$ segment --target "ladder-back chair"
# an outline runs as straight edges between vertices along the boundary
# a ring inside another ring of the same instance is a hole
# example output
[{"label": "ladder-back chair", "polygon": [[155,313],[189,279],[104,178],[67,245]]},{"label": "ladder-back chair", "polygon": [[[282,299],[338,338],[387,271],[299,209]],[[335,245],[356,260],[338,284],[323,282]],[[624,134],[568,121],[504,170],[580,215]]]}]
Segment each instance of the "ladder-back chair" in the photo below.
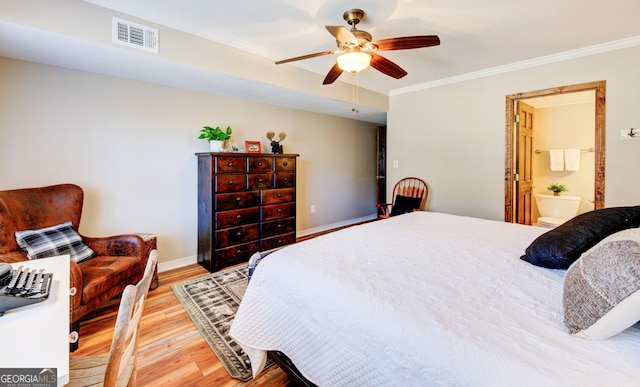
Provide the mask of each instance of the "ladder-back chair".
[{"label": "ladder-back chair", "polygon": [[135,285],[129,284],[122,293],[109,355],[97,356],[70,356],[70,380],[69,387],[82,386],[102,386],[106,387],[127,386],[136,386],[137,358],[139,335],[139,329],[145,303],[158,258],[157,250],[152,250],[148,260],[143,278]]},{"label": "ladder-back chair", "polygon": [[378,204],[378,218],[382,219],[412,211],[424,210],[428,195],[429,190],[427,185],[422,179],[414,177],[408,177],[402,179],[395,184],[392,195],[393,199],[393,203]]}]

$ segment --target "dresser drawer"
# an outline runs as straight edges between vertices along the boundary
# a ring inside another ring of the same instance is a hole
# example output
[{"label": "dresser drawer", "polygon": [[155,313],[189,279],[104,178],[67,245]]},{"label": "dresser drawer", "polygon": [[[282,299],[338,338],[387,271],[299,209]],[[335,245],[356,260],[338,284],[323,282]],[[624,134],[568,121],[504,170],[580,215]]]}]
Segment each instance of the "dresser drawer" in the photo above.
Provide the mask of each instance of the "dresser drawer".
[{"label": "dresser drawer", "polygon": [[247,175],[247,181],[248,189],[252,190],[267,189],[273,188],[273,173],[266,173],[264,174],[251,174]]},{"label": "dresser drawer", "polygon": [[294,201],[295,195],[295,189],[291,188],[284,189],[276,189],[261,191],[262,198],[261,199],[261,204],[265,205],[270,204],[283,203],[290,202]]},{"label": "dresser drawer", "polygon": [[258,207],[253,207],[251,208],[228,211],[219,212],[215,214],[216,220],[216,229],[220,229],[243,225],[259,222],[259,211]]},{"label": "dresser drawer", "polygon": [[261,251],[265,251],[291,244],[295,242],[295,233],[288,233],[290,234],[285,234],[274,237],[268,238],[263,238],[261,245]]},{"label": "dresser drawer", "polygon": [[217,211],[230,210],[249,207],[253,207],[258,205],[260,200],[260,191],[250,191],[248,192],[224,193],[215,195],[215,210]]},{"label": "dresser drawer", "polygon": [[277,174],[276,172],[275,183],[275,187],[280,188],[295,187],[295,173],[282,172],[278,172]]},{"label": "dresser drawer", "polygon": [[215,247],[220,248],[243,243],[259,239],[259,225],[257,224],[250,225],[221,230],[215,232]]},{"label": "dresser drawer", "polygon": [[262,226],[262,238],[270,237],[278,235],[295,231],[295,218],[289,218],[285,219],[280,219],[273,221],[264,222]]},{"label": "dresser drawer", "polygon": [[248,261],[251,255],[260,250],[260,241],[256,241],[248,243],[233,246],[217,250],[215,250],[215,263],[217,268],[224,267],[234,263]]},{"label": "dresser drawer", "polygon": [[248,172],[250,173],[269,172],[273,170],[272,163],[272,158],[266,157],[250,157],[248,163],[249,161],[249,165]]},{"label": "dresser drawer", "polygon": [[242,174],[222,174],[215,177],[215,192],[225,192],[246,191],[246,175]]},{"label": "dresser drawer", "polygon": [[275,170],[278,171],[289,171],[294,172],[296,168],[296,159],[294,158],[282,157],[279,157],[275,158]]},{"label": "dresser drawer", "polygon": [[295,203],[287,203],[285,204],[278,204],[263,206],[261,219],[264,221],[284,218],[291,217],[295,216]]},{"label": "dresser drawer", "polygon": [[230,157],[221,156],[215,158],[215,173],[246,173],[247,169],[245,157],[237,157],[228,156]]}]

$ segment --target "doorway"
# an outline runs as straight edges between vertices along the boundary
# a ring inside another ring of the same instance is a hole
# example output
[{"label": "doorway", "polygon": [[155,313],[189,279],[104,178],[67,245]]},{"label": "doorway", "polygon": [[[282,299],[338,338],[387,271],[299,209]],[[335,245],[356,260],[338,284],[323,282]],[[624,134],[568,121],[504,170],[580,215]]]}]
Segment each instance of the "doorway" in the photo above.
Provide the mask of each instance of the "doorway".
[{"label": "doorway", "polygon": [[505,128],[506,138],[505,145],[505,193],[504,216],[505,222],[518,222],[517,211],[519,205],[516,187],[516,180],[518,176],[516,147],[519,146],[519,140],[516,136],[516,114],[515,107],[519,101],[533,98],[558,95],[592,90],[595,94],[595,115],[594,119],[595,137],[594,157],[595,161],[594,186],[594,209],[604,208],[605,150],[605,118],[606,80],[588,83],[566,86],[509,95],[506,98]]},{"label": "doorway", "polygon": [[377,161],[376,182],[377,191],[376,195],[377,199],[377,203],[387,203],[386,198],[386,154],[387,156],[386,145],[387,130],[386,126],[379,126],[377,129]]}]

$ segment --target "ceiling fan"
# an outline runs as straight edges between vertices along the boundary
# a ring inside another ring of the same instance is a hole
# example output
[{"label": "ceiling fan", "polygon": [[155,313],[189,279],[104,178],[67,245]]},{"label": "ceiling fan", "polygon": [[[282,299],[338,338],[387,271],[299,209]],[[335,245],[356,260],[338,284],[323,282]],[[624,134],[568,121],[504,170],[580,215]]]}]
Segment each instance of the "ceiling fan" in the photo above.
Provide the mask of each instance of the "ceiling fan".
[{"label": "ceiling fan", "polygon": [[393,62],[376,53],[380,51],[405,50],[439,45],[440,41],[437,35],[410,36],[385,39],[372,42],[372,35],[363,30],[357,30],[356,25],[364,18],[365,12],[359,9],[351,9],[343,13],[343,19],[351,26],[350,30],[342,26],[326,26],[327,30],[336,38],[337,49],[319,52],[277,61],[276,65],[326,55],[339,55],[336,62],[324,79],[323,84],[331,84],[345,71],[356,73],[370,66],[391,77],[398,79],[408,75],[406,71]]}]

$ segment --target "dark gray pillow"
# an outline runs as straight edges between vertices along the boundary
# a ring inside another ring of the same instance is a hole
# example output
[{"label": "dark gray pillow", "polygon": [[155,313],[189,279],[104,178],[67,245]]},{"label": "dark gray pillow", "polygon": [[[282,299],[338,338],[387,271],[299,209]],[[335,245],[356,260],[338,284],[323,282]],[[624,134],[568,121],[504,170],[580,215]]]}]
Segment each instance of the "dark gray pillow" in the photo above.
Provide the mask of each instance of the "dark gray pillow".
[{"label": "dark gray pillow", "polygon": [[640,226],[640,206],[632,206],[628,207],[615,207],[595,210],[576,216],[563,224],[539,236],[527,248],[521,259],[537,266],[553,269],[566,269],[586,251],[608,236],[622,230]]},{"label": "dark gray pillow", "polygon": [[394,216],[414,211],[414,210],[419,208],[423,198],[417,198],[400,195],[396,195],[395,199],[390,216]]}]

